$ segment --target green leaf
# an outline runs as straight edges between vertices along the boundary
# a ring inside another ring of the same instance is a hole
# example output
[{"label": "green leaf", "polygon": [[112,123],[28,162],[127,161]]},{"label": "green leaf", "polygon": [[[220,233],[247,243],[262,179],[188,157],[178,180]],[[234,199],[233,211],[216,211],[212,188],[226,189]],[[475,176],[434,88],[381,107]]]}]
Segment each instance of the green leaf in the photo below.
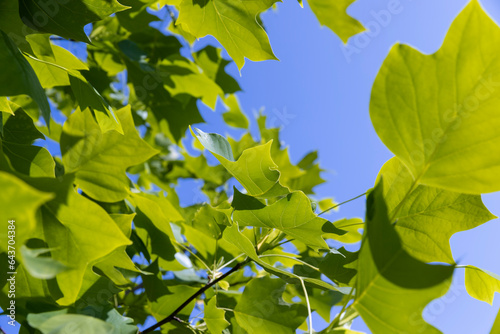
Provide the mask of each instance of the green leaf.
[{"label": "green leaf", "polygon": [[227,140],[222,136],[218,134],[214,133],[206,133],[199,129],[195,129],[196,133],[192,132],[193,136],[198,139],[205,149],[209,150],[213,154],[217,157],[219,156],[231,162],[235,162],[232,152],[231,146]]},{"label": "green leaf", "polygon": [[257,210],[236,210],[233,214],[233,220],[241,226],[248,226],[274,228],[279,230],[285,233],[289,236],[304,243],[315,250],[322,249],[328,249],[328,246],[322,237],[322,227],[328,220],[316,216],[312,210],[309,198],[303,192],[293,192],[273,204]]},{"label": "green leaf", "polygon": [[98,0],[76,0],[69,3],[63,2],[46,2],[42,0],[24,0],[19,3],[19,13],[24,23],[31,28],[37,31],[58,35],[65,38],[86,42],[91,42],[84,32],[83,27],[89,23],[103,19],[112,14],[129,8],[122,5],[115,0],[104,1]]},{"label": "green leaf", "polygon": [[214,239],[219,239],[222,237],[222,233],[225,227],[226,226],[230,225],[229,219],[225,213],[216,209],[209,205],[204,205],[197,211],[193,219],[192,227]]},{"label": "green leaf", "polygon": [[[8,99],[6,98],[8,97],[0,97],[0,111],[3,112],[13,115],[14,115],[14,113],[19,107],[19,106]],[[3,119],[1,123],[3,124]],[[3,136],[3,131],[2,134]]]},{"label": "green leaf", "polygon": [[[225,94],[233,94],[241,89],[237,81],[233,77],[226,73],[225,68],[230,62],[230,61],[223,59],[221,55],[222,50],[209,45],[193,54],[193,56],[197,64],[202,68],[204,73],[210,78],[218,84]],[[177,29],[180,27],[178,24]]]},{"label": "green leaf", "polygon": [[68,118],[64,125],[60,144],[64,165],[67,173],[74,172],[76,176],[75,183],[86,193],[94,199],[104,202],[117,202],[127,197],[130,192],[129,180],[125,173],[127,168],[145,161],[158,152],[141,139],[135,128],[131,113],[130,106],[120,109],[116,113],[123,127],[124,136],[113,130],[103,133],[87,108],[82,112],[77,110]]},{"label": "green leaf", "polygon": [[301,304],[288,305],[282,300],[281,296],[285,288],[285,282],[279,279],[273,279],[266,277],[252,279],[247,285],[239,301],[234,310],[237,322],[242,328],[250,332],[256,332],[264,334],[293,334],[307,317],[307,310],[305,306]]},{"label": "green leaf", "polygon": [[[83,284],[86,272],[91,271],[91,266],[118,248],[131,243],[112,219],[98,204],[80,195],[74,190],[72,175],[68,175],[63,179],[59,180],[42,178],[29,180],[31,185],[43,191],[54,191],[57,197],[45,204],[41,211],[41,220],[37,224],[36,233],[31,233],[30,237],[42,238],[51,250],[51,258],[72,269],[59,273],[56,277],[60,289],[65,296],[57,301],[61,305],[68,305],[74,303]],[[85,211],[85,215],[80,214]]]},{"label": "green leaf", "polygon": [[270,59],[277,59],[272,50],[266,32],[259,23],[256,18],[262,12],[268,9],[275,4],[277,0],[238,1],[233,3],[229,3],[219,0],[182,0],[179,6],[179,16],[175,24],[181,25],[184,30],[197,38],[201,38],[207,35],[212,35],[222,44],[230,56],[235,62],[240,70],[243,66],[246,58],[255,61],[260,61]]},{"label": "green leaf", "polygon": [[53,158],[47,149],[41,147],[28,145],[24,145],[13,143],[8,143],[4,142],[2,146],[3,151],[14,169],[20,173],[34,177],[55,177],[55,163]]},{"label": "green leaf", "polygon": [[308,4],[320,23],[326,26],[339,36],[344,43],[346,43],[350,37],[364,31],[365,29],[361,23],[347,14],[345,10],[356,0],[307,0]]},{"label": "green leaf", "polygon": [[224,104],[230,109],[222,114],[224,121],[229,125],[238,128],[248,129],[249,125],[249,121],[245,115],[242,111],[238,101],[235,95],[230,95],[224,100]]},{"label": "green leaf", "polygon": [[15,224],[16,234],[16,244],[23,245],[25,240],[32,234],[36,226],[36,220],[35,215],[39,207],[44,203],[52,199],[55,196],[50,192],[43,192],[33,188],[15,176],[6,172],[0,171],[0,187],[2,190],[0,193],[0,203],[2,203],[2,210],[0,210],[0,249],[7,253],[9,224],[9,220],[13,220],[23,222],[19,224]]},{"label": "green leaf", "polygon": [[27,38],[35,57],[47,63],[42,63],[31,58],[27,58],[28,61],[33,68],[39,79],[43,88],[48,88],[56,86],[66,86],[70,85],[68,74],[68,70],[88,70],[88,67],[80,60],[70,52],[60,46],[52,45],[49,39],[50,35],[40,34],[34,34],[32,35],[28,35]]},{"label": "green leaf", "polygon": [[233,224],[232,226],[225,229],[223,237],[226,241],[238,248],[251,259],[270,273],[277,276],[291,284],[300,284],[300,278],[309,286],[318,288],[324,290],[338,291],[344,294],[348,294],[351,290],[350,288],[346,288],[335,286],[318,279],[307,277],[300,277],[293,273],[274,267],[260,258],[255,249],[255,245],[249,240],[247,236],[240,232],[237,225]]},{"label": "green leaf", "polygon": [[499,312],[496,317],[494,323],[490,332],[490,334],[495,334],[500,333],[500,309]]},{"label": "green leaf", "polygon": [[123,58],[127,68],[127,81],[132,84],[133,90],[130,91],[130,103],[137,104],[139,108],[152,111],[152,115],[149,115],[148,120],[154,118],[162,132],[173,142],[179,142],[184,135],[187,128],[192,124],[204,122],[198,110],[196,103],[196,98],[186,94],[181,94],[174,99],[167,89],[164,82],[155,68],[141,60],[141,56],[144,55],[143,51],[130,45],[134,43],[120,43],[119,46],[122,52],[126,54],[129,58]]},{"label": "green leaf", "polygon": [[384,186],[384,199],[387,205],[390,221],[395,223],[395,228],[402,241],[404,249],[411,255],[424,262],[437,262],[454,263],[449,241],[450,237],[455,233],[474,228],[496,217],[489,212],[482,202],[480,195],[474,195],[462,194],[424,185],[416,185],[408,169],[396,157],[389,160],[382,168],[379,174]]},{"label": "green leaf", "polygon": [[[161,194],[158,196],[147,194],[133,194],[131,197],[135,203],[137,208],[137,215],[134,221],[135,225],[135,229],[140,238],[146,245],[149,252],[160,257],[160,264],[164,269],[175,260],[175,256],[176,250],[172,243],[175,238],[170,222],[181,221],[184,219],[174,206],[170,202],[170,201]],[[178,264],[175,268],[169,268],[172,270],[176,270],[186,269]]]},{"label": "green leaf", "polygon": [[131,318],[125,317],[118,313],[117,309],[111,309],[107,314],[108,316],[106,320],[107,323],[111,323],[115,328],[114,334],[137,334],[138,330],[137,326],[133,325],[134,320]]},{"label": "green leaf", "polygon": [[[175,286],[169,286],[168,291],[169,293],[158,298],[154,301],[150,302],[150,306],[152,315],[159,321],[167,317],[190,297],[198,291],[198,288],[185,285],[177,285]],[[191,312],[195,305],[196,299],[194,299],[177,315],[182,319],[188,319]]]},{"label": "green leaf", "polygon": [[50,122],[50,108],[44,91],[33,69],[10,38],[2,31],[0,31],[0,66],[2,73],[0,81],[0,96],[10,96],[26,94],[35,100],[47,124]]},{"label": "green leaf", "polygon": [[[129,271],[140,272],[130,258],[126,252],[126,246],[124,245],[115,250],[101,261],[95,264],[95,267],[101,270],[103,274],[113,281],[117,285],[125,285],[129,283],[129,280],[125,278],[121,271],[116,268],[119,268],[129,270]],[[132,221],[136,214],[124,215],[126,214],[110,214],[110,216],[118,226],[124,235],[130,238],[132,229]]]},{"label": "green leaf", "polygon": [[178,57],[170,60],[165,59],[157,65],[157,69],[158,73],[162,79],[168,92],[174,97],[178,95],[187,94],[198,98],[212,109],[215,109],[216,102],[218,96],[223,96],[224,93],[220,87],[211,79],[202,73],[201,72],[198,66],[187,59]]},{"label": "green leaf", "polygon": [[209,302],[205,304],[204,313],[204,319],[210,332],[213,333],[222,333],[230,324],[225,318],[225,312],[223,309],[217,308],[217,301],[216,297],[212,297]]},{"label": "green leaf", "polygon": [[52,250],[45,248],[31,249],[22,244],[20,251],[23,259],[23,263],[28,272],[35,278],[44,279],[51,279],[56,277],[56,275],[60,273],[69,269],[67,266],[49,257],[40,257],[40,255],[50,252]]},{"label": "green leaf", "polygon": [[425,306],[432,300],[445,294],[450,285],[454,267],[438,265],[428,265],[412,257],[404,250],[401,242],[387,215],[387,208],[383,198],[383,185],[380,181],[373,191],[369,194],[367,202],[366,237],[361,247],[358,262],[358,270],[355,299],[351,307],[356,309],[370,329],[376,333],[393,333],[398,334],[402,332],[411,333],[439,333],[439,331],[424,321],[421,314]]},{"label": "green leaf", "polygon": [[[72,90],[80,109],[91,108],[99,125],[104,132],[111,130],[116,130],[123,135],[123,129],[117,117],[108,103],[96,90],[78,70],[81,69],[88,69],[83,65],[73,56],[69,57],[66,50],[59,48],[55,48],[52,55],[48,56],[42,56],[45,60],[31,56],[27,57],[39,76],[50,77],[43,82],[48,87],[63,85],[71,85]],[[55,62],[60,60],[61,64]],[[56,54],[59,55],[56,60]]]},{"label": "green leaf", "polygon": [[11,106],[16,106],[15,112],[15,116],[8,118],[3,127],[3,131],[1,147],[10,164],[16,171],[32,177],[55,177],[55,163],[53,158],[47,149],[40,147],[31,145],[35,139],[45,139],[35,126],[32,119],[26,114],[22,108],[11,102]]},{"label": "green leaf", "polygon": [[[356,243],[362,240],[362,236],[359,230],[364,228],[364,223],[362,219],[358,218],[354,218],[348,219],[344,218],[333,223],[333,227],[335,230],[331,231],[334,233],[329,233],[324,237],[333,239],[343,243]],[[330,232],[330,230],[326,231]]]},{"label": "green leaf", "polygon": [[81,314],[67,314],[67,310],[55,311],[28,315],[28,322],[30,326],[39,330],[44,334],[65,334],[69,330],[74,333],[83,332],[90,334],[99,334],[103,333],[118,334],[134,334],[138,331],[137,327],[129,324],[132,319],[122,317],[114,310],[108,312],[108,317],[107,321]]},{"label": "green leaf", "polygon": [[495,292],[500,292],[500,276],[486,270],[478,268],[474,266],[469,265],[465,267],[465,285],[466,289],[470,296],[476,299],[486,302],[491,305],[493,304],[493,300]]},{"label": "green leaf", "polygon": [[287,188],[282,186],[279,181],[280,173],[277,169],[277,166],[272,159],[270,154],[271,150],[272,140],[266,144],[250,148],[244,151],[237,161],[234,160],[230,144],[225,138],[217,134],[206,133],[196,128],[197,133],[196,137],[202,144],[207,149],[216,157],[219,161],[245,188],[251,196],[263,198],[270,198],[285,195],[290,192]]},{"label": "green leaf", "polygon": [[500,122],[496,106],[500,100],[500,93],[497,88],[500,80],[500,63],[495,46],[500,43],[500,29],[481,8],[477,0],[473,0],[459,15],[452,25],[441,48],[434,55],[425,55],[408,46],[398,44],[391,49],[374,83],[370,105],[370,114],[375,130],[386,146],[406,165],[417,182],[458,192],[477,194],[500,190],[500,137],[497,132]]}]

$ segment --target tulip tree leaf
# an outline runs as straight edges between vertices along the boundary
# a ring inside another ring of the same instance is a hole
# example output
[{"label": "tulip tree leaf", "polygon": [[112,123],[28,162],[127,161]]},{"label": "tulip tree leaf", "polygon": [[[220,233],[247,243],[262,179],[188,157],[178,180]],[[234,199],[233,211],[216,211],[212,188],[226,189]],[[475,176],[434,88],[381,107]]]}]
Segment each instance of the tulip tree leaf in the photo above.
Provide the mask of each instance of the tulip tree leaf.
[{"label": "tulip tree leaf", "polygon": [[285,288],[285,282],[279,279],[274,279],[266,277],[252,279],[247,285],[234,311],[238,324],[244,329],[251,332],[257,332],[265,334],[293,334],[307,317],[307,310],[305,306],[301,304],[297,305],[288,305],[282,300],[281,295]]},{"label": "tulip tree leaf", "polygon": [[[41,221],[37,225],[36,233],[32,234],[43,238],[51,250],[51,258],[70,268],[70,269],[57,274],[56,278],[60,289],[65,296],[57,301],[62,305],[67,305],[74,303],[82,286],[85,274],[92,264],[103,258],[121,246],[125,246],[131,243],[113,220],[99,205],[77,193],[73,188],[73,178],[70,174],[62,180],[46,179],[34,179],[30,181],[31,185],[43,191],[54,191],[57,197],[43,205],[41,212]],[[85,211],[85,215],[80,214]]]},{"label": "tulip tree leaf", "polygon": [[261,209],[253,210],[236,210],[233,214],[233,220],[241,226],[247,226],[275,228],[285,233],[292,238],[303,242],[308,246],[316,250],[321,249],[328,249],[328,246],[322,237],[322,227],[328,220],[316,216],[312,211],[310,199],[303,192],[293,192],[275,203]]},{"label": "tulip tree leaf", "polygon": [[408,169],[402,164],[398,158],[394,157],[385,164],[379,174],[384,185],[384,198],[387,204],[390,220],[395,223],[395,228],[402,240],[403,246],[408,253],[420,260],[426,262],[437,262],[454,263],[449,241],[450,237],[455,233],[476,227],[496,217],[489,212],[482,202],[480,195],[463,194],[424,185],[414,186],[414,181]]},{"label": "tulip tree leaf", "polygon": [[73,113],[64,124],[60,144],[63,157],[63,162],[67,172],[74,172],[76,176],[75,183],[84,191],[93,198],[105,202],[116,202],[124,199],[129,193],[129,180],[125,173],[126,168],[143,162],[158,153],[140,137],[136,131],[129,106],[116,111],[123,128],[124,135],[113,130],[103,133],[87,108],[82,112],[78,110]]},{"label": "tulip tree leaf", "polygon": [[230,56],[235,62],[240,70],[243,66],[246,58],[255,61],[260,61],[270,59],[277,59],[272,50],[266,33],[257,20],[257,16],[262,12],[268,9],[279,0],[236,1],[232,3],[219,0],[181,0],[179,7],[179,16],[176,24],[181,25],[184,30],[197,38],[203,37],[207,35],[212,35],[222,44]]},{"label": "tulip tree leaf", "polygon": [[225,94],[233,94],[241,89],[237,81],[233,77],[226,73],[225,68],[231,62],[221,57],[222,50],[209,45],[193,54],[196,62],[203,70],[204,73],[216,83],[223,90]]},{"label": "tulip tree leaf", "polygon": [[17,236],[15,241],[19,246],[23,245],[24,241],[31,235],[36,227],[36,221],[35,214],[39,207],[44,203],[52,199],[55,196],[50,192],[42,192],[32,187],[13,175],[0,170],[0,187],[2,190],[0,193],[0,201],[2,204],[2,210],[0,210],[0,242],[0,250],[7,252],[9,220],[14,220],[24,222],[15,226]]},{"label": "tulip tree leaf", "polygon": [[33,69],[10,38],[2,31],[0,31],[0,67],[2,75],[0,81],[0,96],[13,96],[23,94],[27,94],[37,103],[38,107],[41,111],[43,117],[48,124],[50,121],[50,107],[47,98],[38,78]]},{"label": "tulip tree leaf", "polygon": [[326,26],[339,36],[344,43],[352,36],[362,32],[365,30],[362,24],[355,19],[349,16],[346,12],[347,8],[356,0],[307,0],[308,4],[320,23]]},{"label": "tulip tree leaf", "polygon": [[473,297],[479,300],[486,302],[491,305],[492,305],[495,292],[500,292],[500,276],[489,271],[472,266],[465,266],[465,284],[467,292]]},{"label": "tulip tree leaf", "polygon": [[41,279],[50,279],[54,278],[58,274],[69,269],[69,267],[49,257],[44,257],[38,256],[50,252],[50,249],[44,248],[34,249],[30,249],[24,245],[20,248],[23,259],[23,263],[26,269],[33,277]]},{"label": "tulip tree leaf", "polygon": [[[425,306],[432,300],[445,294],[450,285],[454,267],[450,266],[425,264],[414,258],[405,251],[400,240],[387,215],[387,208],[383,198],[383,185],[380,181],[373,191],[369,194],[367,202],[366,237],[362,245],[358,260],[358,269],[355,300],[352,305],[359,313],[367,325],[373,332],[390,333],[420,333],[424,331],[428,333],[439,333],[439,331],[424,321],[421,314]],[[416,322],[419,326],[412,326]]]},{"label": "tulip tree leaf", "polygon": [[[118,248],[94,266],[98,268],[117,285],[127,285],[129,282],[117,268],[125,269],[131,271],[140,272],[127,254],[126,251],[126,247],[125,245]],[[130,238],[132,225],[132,221],[135,215],[133,214],[129,215],[121,214],[110,214],[110,216],[116,223],[124,235]]]},{"label": "tulip tree leaf", "polygon": [[500,332],[500,309],[496,317],[493,325],[491,329],[490,334],[495,334]]},{"label": "tulip tree leaf", "polygon": [[224,104],[230,109],[223,114],[224,121],[229,125],[238,128],[248,129],[249,125],[249,121],[245,115],[242,111],[238,101],[235,95],[230,95],[224,100]]},{"label": "tulip tree leaf", "polygon": [[500,100],[498,85],[500,78],[500,63],[495,46],[500,43],[500,29],[481,8],[477,0],[473,0],[459,15],[453,23],[442,46],[435,54],[425,55],[406,45],[397,45],[392,48],[374,83],[370,105],[370,114],[375,130],[384,143],[410,170],[414,178],[420,183],[459,192],[478,194],[500,190],[500,137],[497,131],[500,125],[500,118],[496,106]]},{"label": "tulip tree leaf", "polygon": [[31,145],[35,139],[46,139],[35,126],[31,117],[27,115],[23,109],[11,101],[7,101],[15,108],[15,116],[8,118],[3,127],[2,141],[1,145],[3,152],[13,168],[20,173],[34,177],[55,177],[55,163],[53,157],[46,148]]},{"label": "tulip tree leaf", "polygon": [[196,129],[197,133],[196,137],[206,149],[208,149],[219,161],[245,188],[251,196],[266,198],[281,196],[290,193],[288,189],[280,184],[279,180],[280,174],[271,156],[271,149],[272,141],[262,145],[250,148],[244,151],[237,161],[234,160],[230,144],[225,138],[217,134],[204,133],[202,130]]},{"label": "tulip tree leaf", "polygon": [[89,23],[100,20],[114,13],[127,9],[127,7],[122,5],[117,0],[109,0],[105,1],[99,0],[77,0],[69,2],[58,1],[54,2],[48,2],[41,0],[24,0],[19,2],[19,13],[24,23],[31,28],[37,31],[58,35],[65,38],[86,42],[90,42],[82,27]]},{"label": "tulip tree leaf", "polygon": [[86,315],[80,314],[68,314],[66,310],[55,311],[35,314],[34,313],[28,315],[28,322],[30,326],[37,329],[44,334],[61,334],[65,333],[69,330],[76,333],[81,332],[92,334],[102,333],[119,334],[134,334],[138,331],[137,327],[131,324],[132,319],[121,316],[115,309],[108,312],[108,317],[106,321]]},{"label": "tulip tree leaf", "polygon": [[223,309],[217,308],[217,304],[216,297],[214,297],[205,305],[204,312],[204,319],[210,332],[213,333],[223,333],[224,329],[229,326],[229,322],[224,318],[225,312]]}]

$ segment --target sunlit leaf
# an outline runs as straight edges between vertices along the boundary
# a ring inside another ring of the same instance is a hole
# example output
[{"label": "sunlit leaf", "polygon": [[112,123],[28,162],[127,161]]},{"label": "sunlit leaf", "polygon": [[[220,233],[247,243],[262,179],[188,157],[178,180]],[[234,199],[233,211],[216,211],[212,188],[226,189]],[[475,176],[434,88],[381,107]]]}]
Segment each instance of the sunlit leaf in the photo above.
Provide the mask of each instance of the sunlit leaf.
[{"label": "sunlit leaf", "polygon": [[262,27],[256,19],[259,14],[272,6],[277,0],[238,1],[232,4],[219,0],[203,0],[194,2],[191,0],[181,0],[179,7],[179,17],[176,24],[181,25],[183,29],[197,38],[203,37],[207,35],[212,35],[223,45],[228,53],[241,70],[243,66],[246,58],[255,61],[260,61],[268,59],[277,59],[272,50],[266,33]]},{"label": "sunlit leaf", "polygon": [[129,181],[125,173],[126,168],[143,162],[158,152],[141,139],[135,128],[131,113],[130,107],[125,107],[116,112],[124,131],[124,135],[112,130],[103,134],[88,109],[74,112],[64,124],[60,144],[65,168],[67,172],[75,172],[76,178],[75,183],[91,197],[104,202],[114,202],[122,200],[129,195]]},{"label": "sunlit leaf", "polygon": [[408,46],[399,44],[392,48],[374,83],[370,105],[370,114],[375,130],[384,143],[409,169],[414,179],[420,183],[459,192],[478,194],[500,190],[500,137],[497,130],[500,125],[500,119],[496,106],[500,98],[498,83],[500,79],[500,63],[495,46],[500,42],[500,29],[481,8],[477,0],[473,0],[460,14],[453,23],[440,49],[432,55],[426,55]]}]

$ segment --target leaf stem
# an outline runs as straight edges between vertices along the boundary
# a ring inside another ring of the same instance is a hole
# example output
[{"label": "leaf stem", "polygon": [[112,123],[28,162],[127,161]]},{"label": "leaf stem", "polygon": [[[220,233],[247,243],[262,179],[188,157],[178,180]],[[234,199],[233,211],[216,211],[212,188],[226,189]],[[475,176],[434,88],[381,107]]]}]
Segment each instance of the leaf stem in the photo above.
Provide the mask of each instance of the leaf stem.
[{"label": "leaf stem", "polygon": [[185,301],[175,310],[168,316],[162,320],[151,326],[138,334],[145,334],[153,332],[154,330],[171,321],[175,319],[177,314],[194,300],[208,289],[217,283],[243,267],[248,261],[248,260],[237,264],[227,272],[216,279],[208,283],[202,287],[190,297]]},{"label": "leaf stem", "polygon": [[313,334],[313,327],[311,309],[308,294],[307,290],[305,286],[304,281],[302,278],[298,277],[301,283],[305,296],[308,312],[309,326],[309,334]]},{"label": "leaf stem", "polygon": [[180,243],[176,241],[174,241],[174,242],[185,250],[187,251],[197,259],[206,267],[210,274],[211,272],[212,274],[212,269],[199,257],[191,250],[187,247]]},{"label": "leaf stem", "polygon": [[317,271],[321,271],[316,267],[300,259],[285,255],[277,254],[265,254],[263,255],[259,255],[259,258],[264,257],[281,257],[286,258],[297,261],[298,262],[311,268]]},{"label": "leaf stem", "polygon": [[325,210],[318,214],[318,216],[319,216],[325,213],[342,205],[352,201],[361,197],[367,194],[367,192],[364,193],[359,195],[355,197],[345,201],[337,204]]}]

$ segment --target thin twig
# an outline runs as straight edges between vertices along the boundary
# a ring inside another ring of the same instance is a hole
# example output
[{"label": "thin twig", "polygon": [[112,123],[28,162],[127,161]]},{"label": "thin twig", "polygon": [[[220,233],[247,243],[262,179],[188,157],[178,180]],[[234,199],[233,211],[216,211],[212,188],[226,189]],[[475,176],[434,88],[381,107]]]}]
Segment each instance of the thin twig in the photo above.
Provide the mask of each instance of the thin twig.
[{"label": "thin twig", "polygon": [[216,279],[208,283],[201,288],[185,301],[175,310],[167,317],[155,324],[149,327],[139,334],[145,334],[153,332],[154,330],[171,321],[175,319],[176,315],[194,300],[208,289],[219,282],[240,269],[249,261],[244,261],[237,264],[227,272]]},{"label": "thin twig", "polygon": [[340,206],[341,205],[345,204],[361,197],[367,194],[367,192],[366,192],[362,194],[350,199],[335,205],[325,210],[318,214],[318,216],[319,216],[327,212]]}]

